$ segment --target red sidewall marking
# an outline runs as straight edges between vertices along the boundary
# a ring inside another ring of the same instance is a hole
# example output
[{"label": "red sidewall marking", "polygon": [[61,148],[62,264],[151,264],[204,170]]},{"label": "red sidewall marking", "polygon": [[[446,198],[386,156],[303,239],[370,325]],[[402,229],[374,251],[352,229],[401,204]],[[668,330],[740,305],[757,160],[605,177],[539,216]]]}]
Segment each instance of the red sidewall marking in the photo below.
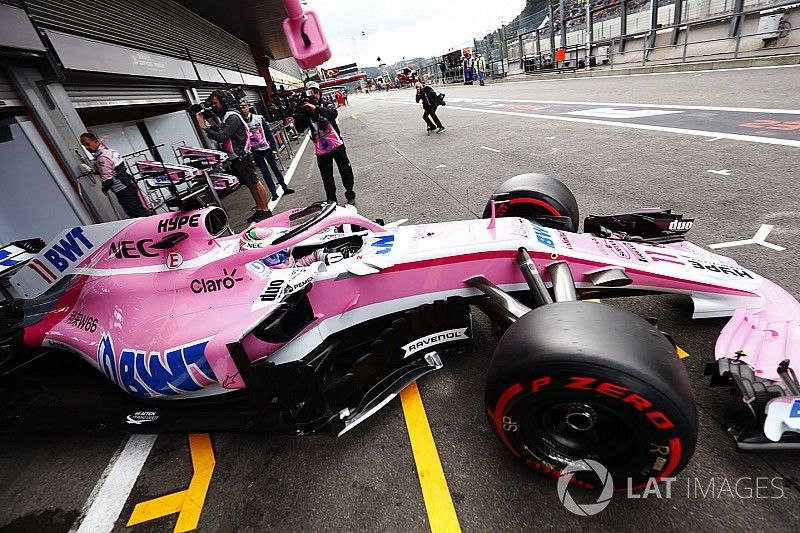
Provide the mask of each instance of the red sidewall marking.
[{"label": "red sidewall marking", "polygon": [[502,441],[515,457],[520,457],[521,454],[514,448],[508,440],[503,429],[503,425],[502,420],[504,415],[505,407],[512,398],[524,390],[521,384],[517,383],[504,391],[497,401],[494,413],[494,421],[497,433]]},{"label": "red sidewall marking", "polygon": [[[669,443],[671,452],[668,462],[664,470],[659,475],[655,477],[655,482],[660,482],[662,479],[667,478],[676,470],[682,456],[682,443],[680,438],[677,437],[670,439]],[[648,483],[644,483],[630,488],[631,491],[635,491],[640,490],[646,487]],[[617,491],[621,491],[623,489],[617,489]]]},{"label": "red sidewall marking", "polygon": [[536,205],[543,208],[547,211],[554,216],[562,216],[553,206],[542,200],[537,199],[533,198],[515,198],[508,201],[509,205],[520,204],[531,204]]}]

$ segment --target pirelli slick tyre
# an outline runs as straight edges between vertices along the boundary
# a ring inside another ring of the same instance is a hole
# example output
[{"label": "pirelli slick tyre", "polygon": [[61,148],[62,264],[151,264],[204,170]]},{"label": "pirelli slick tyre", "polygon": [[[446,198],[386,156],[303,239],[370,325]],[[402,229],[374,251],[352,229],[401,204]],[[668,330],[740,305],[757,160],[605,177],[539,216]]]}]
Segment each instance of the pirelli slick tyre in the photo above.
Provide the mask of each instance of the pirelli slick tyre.
[{"label": "pirelli slick tyre", "polygon": [[489,218],[491,214],[491,199],[501,203],[496,204],[496,217],[518,217],[525,218],[530,220],[540,216],[562,216],[569,217],[570,223],[556,229],[564,229],[568,231],[577,232],[580,220],[578,205],[574,196],[567,186],[557,179],[541,174],[530,173],[516,176],[507,180],[495,190],[485,208],[483,218]]},{"label": "pirelli slick tyre", "polygon": [[[511,454],[532,468],[556,478],[567,465],[582,459],[592,459],[607,468],[616,489],[641,488],[653,477],[656,481],[674,476],[687,464],[694,451],[697,438],[696,408],[687,374],[671,343],[656,327],[634,314],[608,305],[577,301],[552,304],[534,309],[512,324],[500,340],[490,365],[486,386],[485,401],[490,424]],[[599,482],[594,472],[590,470],[575,473],[570,483],[587,488],[599,488]]]}]

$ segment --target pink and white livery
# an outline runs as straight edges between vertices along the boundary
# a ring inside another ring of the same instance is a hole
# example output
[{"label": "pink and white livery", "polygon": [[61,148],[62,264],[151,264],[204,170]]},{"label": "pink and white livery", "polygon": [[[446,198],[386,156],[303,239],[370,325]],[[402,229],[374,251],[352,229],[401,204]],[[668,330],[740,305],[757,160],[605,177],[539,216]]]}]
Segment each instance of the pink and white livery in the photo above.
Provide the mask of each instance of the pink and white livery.
[{"label": "pink and white livery", "polygon": [[[381,407],[412,381],[442,366],[442,359],[465,350],[471,339],[471,306],[482,309],[504,333],[491,362],[485,387],[488,420],[509,452],[534,469],[556,477],[571,462],[590,457],[605,464],[620,488],[632,477],[636,486],[677,474],[691,458],[697,436],[696,413],[688,378],[671,339],[648,321],[613,306],[579,299],[662,293],[684,294],[693,300],[695,318],[732,316],[716,343],[712,382],[738,388],[750,414],[736,436],[741,449],[796,448],[800,429],[800,390],[791,368],[800,365],[800,303],[781,288],[733,261],[683,240],[694,221],[664,210],[587,218],[579,234],[577,203],[565,185],[551,178],[530,173],[506,181],[489,200],[484,219],[418,225],[386,224],[362,217],[352,209],[326,203],[281,213],[250,228],[242,236],[221,237],[228,218],[219,207],[67,229],[46,246],[27,240],[0,251],[0,278],[5,301],[0,308],[0,375],[5,375],[3,422],[6,431],[75,422],[69,374],[60,375],[62,395],[35,409],[36,420],[25,422],[30,394],[13,393],[30,382],[17,377],[44,348],[49,359],[78,356],[121,390],[112,400],[83,407],[96,413],[93,427],[142,431],[252,429],[343,434]],[[573,484],[592,487],[591,472],[573,475]]]}]

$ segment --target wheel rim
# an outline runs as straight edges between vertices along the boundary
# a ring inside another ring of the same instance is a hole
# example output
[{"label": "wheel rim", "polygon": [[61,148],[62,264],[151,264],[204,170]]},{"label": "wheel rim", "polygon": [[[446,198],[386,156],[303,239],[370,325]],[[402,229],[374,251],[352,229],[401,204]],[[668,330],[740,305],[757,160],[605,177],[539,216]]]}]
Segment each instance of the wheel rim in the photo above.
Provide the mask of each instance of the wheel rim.
[{"label": "wheel rim", "polygon": [[641,444],[630,424],[618,413],[606,406],[595,402],[556,401],[530,407],[524,418],[523,429],[527,442],[532,444],[543,443],[548,455],[572,459],[593,458],[608,466],[627,462],[634,455]]}]

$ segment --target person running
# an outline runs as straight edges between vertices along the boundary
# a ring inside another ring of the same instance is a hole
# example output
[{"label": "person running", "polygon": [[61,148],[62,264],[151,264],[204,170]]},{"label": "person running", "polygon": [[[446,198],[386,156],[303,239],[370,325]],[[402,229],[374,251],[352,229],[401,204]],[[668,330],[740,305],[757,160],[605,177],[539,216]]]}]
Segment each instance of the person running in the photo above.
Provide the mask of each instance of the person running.
[{"label": "person running", "polygon": [[422,119],[426,122],[428,131],[436,130],[436,133],[444,132],[446,129],[442,124],[440,120],[436,114],[436,110],[439,104],[438,96],[431,86],[424,85],[420,82],[415,83],[416,91],[416,101],[418,104],[421,100],[424,111]]}]

